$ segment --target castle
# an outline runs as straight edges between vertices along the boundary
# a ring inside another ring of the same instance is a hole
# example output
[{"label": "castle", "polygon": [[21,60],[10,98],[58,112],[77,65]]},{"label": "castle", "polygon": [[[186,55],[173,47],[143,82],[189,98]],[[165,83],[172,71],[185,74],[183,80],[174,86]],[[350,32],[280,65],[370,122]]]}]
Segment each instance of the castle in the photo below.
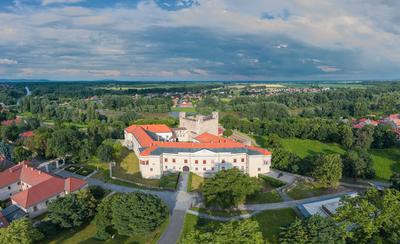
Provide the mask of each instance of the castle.
[{"label": "castle", "polygon": [[172,129],[167,126],[162,124],[154,125],[132,125],[125,129],[125,138],[124,142],[125,146],[134,151],[139,159],[140,165],[140,171],[143,178],[159,178],[166,172],[170,172],[189,171],[204,177],[210,176],[221,170],[233,168],[237,168],[251,176],[255,176],[269,172],[271,163],[271,152],[262,148],[246,145],[218,135],[218,113],[214,112],[211,116],[188,116],[184,113],[180,113],[179,118],[179,128]]}]

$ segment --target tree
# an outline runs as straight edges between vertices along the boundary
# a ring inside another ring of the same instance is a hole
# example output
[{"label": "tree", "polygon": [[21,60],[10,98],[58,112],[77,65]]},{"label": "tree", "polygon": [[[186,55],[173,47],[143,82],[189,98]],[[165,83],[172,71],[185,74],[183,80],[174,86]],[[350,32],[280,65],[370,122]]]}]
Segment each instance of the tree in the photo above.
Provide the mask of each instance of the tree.
[{"label": "tree", "polygon": [[67,155],[68,154],[75,156],[73,157],[78,156],[78,152],[81,144],[81,137],[80,133],[76,130],[70,129],[61,129],[53,132],[51,136],[47,142],[47,149],[49,150],[48,154],[58,157],[63,157]]},{"label": "tree", "polygon": [[30,244],[43,239],[43,234],[33,227],[31,221],[27,218],[23,218],[14,221],[6,228],[0,228],[0,243],[17,244]]},{"label": "tree", "polygon": [[370,148],[373,141],[373,139],[374,127],[370,125],[367,125],[362,128],[357,130],[355,134],[355,146],[361,149],[362,150],[367,150]]},{"label": "tree", "polygon": [[400,211],[400,192],[394,189],[387,189],[382,191],[372,188],[364,194],[354,197],[348,197],[343,200],[343,205],[337,209],[337,213],[334,217],[334,220],[345,228],[349,230],[347,237],[351,243],[367,243],[374,239],[380,239],[382,243],[400,243],[400,215],[398,214]]},{"label": "tree", "polygon": [[199,231],[197,230],[189,232],[182,240],[182,244],[193,244],[211,243],[222,244],[228,243],[237,244],[259,244],[264,243],[262,234],[259,226],[257,222],[253,220],[246,219],[242,221],[233,221],[220,225],[216,230],[210,231]]},{"label": "tree", "polygon": [[390,181],[392,184],[392,186],[391,187],[399,191],[400,191],[400,173],[393,173],[393,174],[390,179]]},{"label": "tree", "polygon": [[32,152],[28,150],[21,146],[16,146],[18,147],[14,147],[12,154],[13,161],[17,163],[26,160],[30,159],[32,155]]},{"label": "tree", "polygon": [[390,126],[379,124],[381,125],[376,126],[374,130],[372,147],[375,148],[381,149],[383,148],[387,148],[396,145],[397,142],[396,135]]},{"label": "tree", "polygon": [[9,126],[4,126],[0,127],[1,131],[1,138],[6,141],[14,141],[18,138],[19,134],[19,130],[17,126],[14,124]]},{"label": "tree", "polygon": [[368,179],[373,178],[375,175],[375,171],[373,167],[373,164],[371,156],[367,151],[363,150],[351,150],[344,154],[342,158],[343,164],[343,174],[349,177],[351,177],[355,179],[359,178]]},{"label": "tree", "polygon": [[210,206],[214,206],[222,208],[226,208],[235,207],[239,204],[245,201],[246,196],[250,195],[261,189],[261,186],[259,182],[256,178],[250,177],[234,167],[233,169],[218,171],[214,177],[206,179],[203,185],[203,195],[206,205]]},{"label": "tree", "polygon": [[279,241],[283,244],[296,243],[300,244],[313,243],[345,243],[344,236],[344,230],[339,227],[331,218],[324,218],[318,215],[314,215],[304,220],[296,219],[289,227],[285,228],[280,232],[280,236]]},{"label": "tree", "polygon": [[114,150],[112,146],[108,144],[103,144],[99,146],[97,150],[97,157],[101,160],[105,162],[108,162],[112,160],[113,158],[113,152]]},{"label": "tree", "polygon": [[152,195],[138,192],[125,194],[117,194],[106,200],[101,203],[98,208],[98,214],[96,215],[95,222],[97,230],[98,230],[97,235],[100,239],[104,239],[108,238],[110,229],[115,230],[118,234],[127,236],[136,235],[142,235],[154,231],[163,223],[164,223],[168,215],[168,208],[160,198]]},{"label": "tree", "polygon": [[48,216],[51,221],[55,224],[57,224],[64,228],[69,228],[81,226],[85,222],[94,216],[96,205],[96,200],[91,194],[89,190],[85,189],[73,194],[69,194],[64,197],[59,198],[49,203],[48,208]]},{"label": "tree", "polygon": [[339,154],[329,154],[327,155],[321,155],[317,157],[316,166],[312,173],[312,176],[321,184],[325,186],[334,187],[338,186],[339,180],[341,179],[342,175],[342,162]]},{"label": "tree", "polygon": [[231,136],[233,133],[234,132],[230,129],[226,129],[223,133],[224,136],[227,137]]},{"label": "tree", "polygon": [[11,156],[10,148],[9,148],[8,144],[2,141],[0,141],[0,155],[4,156],[7,160],[11,160],[12,159]]},{"label": "tree", "polygon": [[350,149],[353,144],[353,133],[352,129],[349,125],[345,124],[343,124],[339,126],[339,131],[341,143],[345,148]]},{"label": "tree", "polygon": [[299,165],[301,158],[297,156],[297,155],[282,148],[278,147],[278,148],[273,149],[272,166],[272,167],[276,169],[288,171],[294,173],[299,173],[300,168]]}]

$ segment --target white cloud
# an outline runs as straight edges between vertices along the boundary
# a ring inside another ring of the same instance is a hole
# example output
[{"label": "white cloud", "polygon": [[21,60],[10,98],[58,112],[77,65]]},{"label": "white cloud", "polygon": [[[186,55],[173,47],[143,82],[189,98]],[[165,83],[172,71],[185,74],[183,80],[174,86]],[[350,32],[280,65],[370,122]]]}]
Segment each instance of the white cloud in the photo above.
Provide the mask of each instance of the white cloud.
[{"label": "white cloud", "polygon": [[42,0],[42,5],[45,6],[52,4],[61,3],[61,4],[65,4],[78,3],[86,0]]},{"label": "white cloud", "polygon": [[11,65],[18,64],[18,62],[19,61],[10,59],[4,58],[0,58],[0,65]]},{"label": "white cloud", "polygon": [[341,69],[334,66],[322,65],[320,66],[318,66],[316,67],[324,72],[328,72],[326,73],[332,72],[336,72],[341,70]]}]

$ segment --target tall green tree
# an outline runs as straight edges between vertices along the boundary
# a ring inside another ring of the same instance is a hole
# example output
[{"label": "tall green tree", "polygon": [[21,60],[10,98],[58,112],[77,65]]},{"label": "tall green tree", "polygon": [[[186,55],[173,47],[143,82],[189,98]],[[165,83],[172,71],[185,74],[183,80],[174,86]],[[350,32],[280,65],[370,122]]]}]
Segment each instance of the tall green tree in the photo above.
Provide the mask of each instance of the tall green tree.
[{"label": "tall green tree", "polygon": [[354,139],[353,138],[353,132],[351,127],[347,124],[343,124],[339,126],[339,131],[341,143],[345,148],[350,149],[353,144]]},{"label": "tall green tree", "polygon": [[362,128],[357,130],[356,129],[355,138],[355,147],[356,147],[362,150],[367,150],[370,148],[373,141],[374,127],[370,125],[367,125]]},{"label": "tall green tree", "polygon": [[339,207],[334,218],[337,222],[349,231],[347,237],[348,241],[352,243],[367,243],[378,240],[383,243],[400,243],[400,215],[398,214],[400,211],[400,192],[394,189],[387,189],[381,192],[373,188],[361,195],[354,197],[348,197],[343,200],[343,206]]},{"label": "tall green tree", "polygon": [[206,179],[203,185],[203,195],[206,205],[210,206],[214,206],[224,208],[237,207],[241,203],[245,201],[246,196],[250,195],[261,189],[261,186],[259,182],[256,178],[250,177],[246,174],[235,168],[232,169],[219,171],[214,177]]},{"label": "tall green tree", "polygon": [[32,156],[32,152],[28,150],[21,146],[17,146],[15,147],[14,148],[12,154],[13,161],[16,163],[26,160],[29,160]]},{"label": "tall green tree", "polygon": [[396,145],[397,141],[395,132],[394,132],[390,126],[379,124],[381,125],[376,126],[374,130],[372,147],[375,148],[381,149],[383,148],[387,148]]},{"label": "tall green tree", "polygon": [[283,229],[280,233],[279,243],[286,244],[299,243],[297,244],[318,243],[341,243],[345,244],[345,230],[339,226],[330,218],[324,218],[318,215],[315,215],[303,220],[297,219],[288,227]]},{"label": "tall green tree", "polygon": [[375,171],[373,167],[373,164],[371,155],[365,150],[350,150],[345,153],[342,157],[343,167],[343,174],[346,176],[351,177],[355,179],[360,178],[365,179],[369,179],[374,177],[375,175]]},{"label": "tall green tree", "polygon": [[69,194],[64,197],[59,198],[49,203],[48,208],[48,217],[53,223],[58,225],[64,228],[69,228],[76,227],[80,226],[94,216],[95,212],[96,205],[96,201],[92,194],[91,194],[89,190],[85,189],[73,194]]},{"label": "tall green tree", "polygon": [[256,221],[247,219],[242,221],[233,221],[226,223],[220,225],[217,229],[213,229],[213,231],[202,231],[196,230],[188,233],[183,239],[181,243],[184,244],[196,244],[209,243],[224,244],[228,243],[235,244],[259,244],[266,243],[263,239],[263,237],[258,224]]},{"label": "tall green tree", "polygon": [[315,167],[312,173],[312,176],[321,184],[325,186],[332,187],[337,187],[342,176],[342,163],[341,158],[339,154],[330,154],[326,155],[320,155],[315,163]]},{"label": "tall green tree", "polygon": [[98,207],[98,214],[96,215],[95,222],[97,230],[97,237],[100,239],[106,239],[110,236],[109,231],[112,230],[116,231],[118,234],[127,236],[136,235],[144,235],[157,229],[161,224],[165,222],[168,215],[168,208],[162,200],[155,196],[138,192],[125,194],[117,194],[108,199],[104,200]]},{"label": "tall green tree", "polygon": [[392,185],[391,187],[399,191],[400,191],[400,173],[393,173],[393,174],[390,179],[390,181]]},{"label": "tall green tree", "polygon": [[41,240],[44,238],[43,234],[33,227],[32,222],[27,218],[24,218],[13,221],[7,228],[0,228],[0,243],[15,244],[31,244]]}]

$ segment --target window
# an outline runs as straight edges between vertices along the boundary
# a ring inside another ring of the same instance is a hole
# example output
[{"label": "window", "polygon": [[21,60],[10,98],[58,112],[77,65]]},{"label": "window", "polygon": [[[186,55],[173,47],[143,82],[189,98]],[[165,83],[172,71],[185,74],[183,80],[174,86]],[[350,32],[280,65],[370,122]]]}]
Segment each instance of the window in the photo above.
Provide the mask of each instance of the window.
[{"label": "window", "polygon": [[184,161],[185,164],[189,162],[188,161],[186,158]]},{"label": "window", "polygon": [[264,161],[264,165],[268,165],[268,161]]},{"label": "window", "polygon": [[196,166],[195,171],[198,171],[198,168]]},{"label": "window", "polygon": [[8,190],[12,189],[11,188],[11,186],[8,186]]},{"label": "window", "polygon": [[195,160],[195,164],[198,164],[198,160]]},{"label": "window", "polygon": [[211,170],[214,171],[214,167],[212,167]]},{"label": "window", "polygon": [[203,160],[203,164],[206,164],[206,160]]},{"label": "window", "polygon": [[261,171],[261,168],[258,168],[258,171]]},{"label": "window", "polygon": [[165,169],[168,169],[168,166],[165,166]]},{"label": "window", "polygon": [[35,212],[38,210],[37,206],[34,206],[33,209],[34,213]]},{"label": "window", "polygon": [[225,160],[224,159],[220,162],[225,163]]},{"label": "window", "polygon": [[175,163],[176,161],[175,157],[173,160],[172,158],[172,162]]},{"label": "window", "polygon": [[245,159],[243,158],[241,158],[241,162],[245,162]]},{"label": "window", "polygon": [[206,171],[206,167],[205,168],[204,166],[203,171]]},{"label": "window", "polygon": [[236,163],[237,161],[236,157],[234,160],[233,158],[233,162]]},{"label": "window", "polygon": [[19,185],[21,185],[21,182],[16,183]]},{"label": "window", "polygon": [[150,168],[151,173],[153,170],[153,168]]},{"label": "window", "polygon": [[166,158],[165,157],[164,162],[168,162],[168,159]]}]

